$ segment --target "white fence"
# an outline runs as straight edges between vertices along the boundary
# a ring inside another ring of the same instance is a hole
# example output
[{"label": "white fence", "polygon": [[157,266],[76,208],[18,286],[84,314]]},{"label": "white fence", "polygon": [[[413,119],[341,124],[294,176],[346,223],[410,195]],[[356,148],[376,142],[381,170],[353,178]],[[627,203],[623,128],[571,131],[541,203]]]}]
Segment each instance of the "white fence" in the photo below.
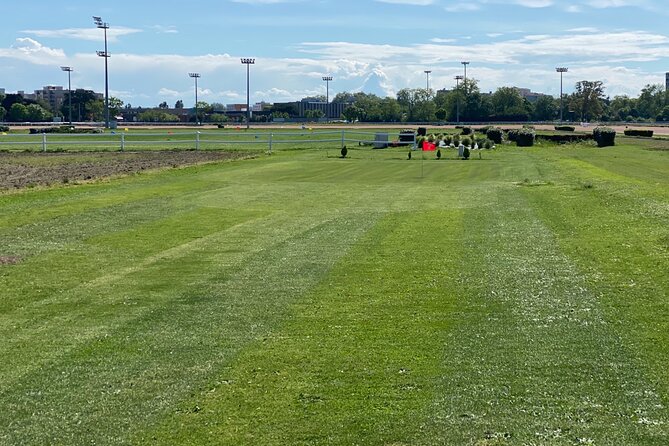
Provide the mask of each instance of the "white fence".
[{"label": "white fence", "polygon": [[325,131],[315,131],[305,129],[296,131],[257,132],[244,130],[208,131],[166,131],[146,133],[138,133],[119,130],[102,133],[80,134],[41,133],[35,134],[0,134],[0,150],[51,151],[88,151],[163,150],[167,149],[200,150],[232,149],[237,150],[243,148],[271,151],[281,146],[322,148],[343,147],[347,145],[371,146],[378,148],[394,145],[402,145],[415,146],[415,134],[404,135],[405,141],[399,142],[399,130],[370,132],[349,130]]}]

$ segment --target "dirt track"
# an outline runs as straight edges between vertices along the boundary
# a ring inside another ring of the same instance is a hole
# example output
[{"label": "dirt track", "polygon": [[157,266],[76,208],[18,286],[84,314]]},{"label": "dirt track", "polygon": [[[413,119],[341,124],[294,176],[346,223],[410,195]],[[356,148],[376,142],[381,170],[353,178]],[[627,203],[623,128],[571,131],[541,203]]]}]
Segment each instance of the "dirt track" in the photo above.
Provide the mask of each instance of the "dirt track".
[{"label": "dirt track", "polygon": [[41,185],[47,185],[73,183],[113,176],[133,174],[138,172],[154,169],[184,166],[244,157],[245,154],[225,152],[195,151],[162,151],[158,152],[136,152],[56,153],[0,153],[0,190],[16,189]]}]

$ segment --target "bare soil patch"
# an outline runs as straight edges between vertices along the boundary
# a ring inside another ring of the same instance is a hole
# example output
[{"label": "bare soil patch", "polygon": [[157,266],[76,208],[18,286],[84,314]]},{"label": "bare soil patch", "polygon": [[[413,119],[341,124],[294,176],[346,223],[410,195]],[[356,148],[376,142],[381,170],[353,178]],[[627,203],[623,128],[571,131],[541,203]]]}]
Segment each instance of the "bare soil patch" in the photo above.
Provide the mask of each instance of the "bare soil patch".
[{"label": "bare soil patch", "polygon": [[17,264],[19,263],[21,259],[19,257],[15,256],[4,256],[0,255],[0,266],[5,265],[12,265]]},{"label": "bare soil patch", "polygon": [[248,157],[248,154],[232,152],[210,151],[153,151],[149,152],[135,152],[53,153],[0,153],[0,189],[18,189],[27,187],[74,183],[121,175],[127,175],[154,169],[185,166]]}]

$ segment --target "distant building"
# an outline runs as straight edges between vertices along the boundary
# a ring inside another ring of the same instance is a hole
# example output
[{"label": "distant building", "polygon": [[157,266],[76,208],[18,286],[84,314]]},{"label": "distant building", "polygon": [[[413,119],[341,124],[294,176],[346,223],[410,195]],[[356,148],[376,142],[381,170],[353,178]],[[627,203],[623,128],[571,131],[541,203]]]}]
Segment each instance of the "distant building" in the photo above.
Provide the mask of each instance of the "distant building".
[{"label": "distant building", "polygon": [[35,90],[33,97],[29,99],[40,100],[48,104],[51,110],[54,111],[58,110],[62,104],[65,98],[65,94],[67,90],[64,90],[62,86],[45,86],[40,90]]},{"label": "distant building", "polygon": [[536,102],[539,98],[546,95],[542,93],[532,92],[530,89],[526,88],[512,87],[517,90],[521,97],[525,98],[526,99],[531,103],[532,103]]}]

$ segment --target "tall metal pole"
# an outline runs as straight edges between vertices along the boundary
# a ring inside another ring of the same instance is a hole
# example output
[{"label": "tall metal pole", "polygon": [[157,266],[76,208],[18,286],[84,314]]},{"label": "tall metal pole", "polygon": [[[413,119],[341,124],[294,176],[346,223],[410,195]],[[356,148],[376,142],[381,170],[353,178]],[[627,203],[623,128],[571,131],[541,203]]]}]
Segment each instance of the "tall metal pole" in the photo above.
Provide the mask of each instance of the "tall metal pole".
[{"label": "tall metal pole", "polygon": [[68,74],[68,101],[69,121],[69,125],[72,126],[72,113],[71,92],[71,73],[73,70],[73,68],[68,66],[63,66],[62,65],[61,70],[67,72]]},{"label": "tall metal pole", "polygon": [[467,65],[471,63],[468,61],[462,61],[461,63],[464,67],[464,80],[465,96],[467,93]]},{"label": "tall metal pole", "polygon": [[458,75],[454,78],[456,81],[456,93],[457,97],[456,106],[456,120],[458,124],[460,120],[459,114],[460,112],[459,107],[460,109],[460,96],[459,85],[459,81],[463,79],[463,76]]},{"label": "tall metal pole", "polygon": [[250,65],[255,63],[255,59],[251,58],[242,58],[241,63],[247,65],[247,105],[247,129],[251,128],[250,127],[250,94]]},{"label": "tall metal pole", "polygon": [[429,76],[431,72],[431,70],[425,70],[424,72],[426,75],[426,89],[429,93],[430,88],[429,83]]},{"label": "tall metal pole", "polygon": [[330,81],[334,80],[332,76],[324,76],[323,75],[322,80],[326,82],[326,119],[329,119],[329,81]]},{"label": "tall metal pole", "polygon": [[564,121],[563,120],[563,73],[567,72],[569,68],[563,67],[558,67],[557,66],[556,71],[560,73],[560,122]]},{"label": "tall metal pole", "polygon": [[189,77],[194,78],[195,82],[195,121],[196,125],[199,125],[198,110],[198,79],[202,76],[198,73],[189,73]]},{"label": "tall metal pole", "polygon": [[109,94],[108,79],[108,58],[112,56],[108,53],[107,34],[107,29],[109,29],[109,24],[102,21],[101,17],[97,16],[93,16],[94,22],[98,28],[104,30],[104,43],[105,47],[104,51],[97,51],[97,55],[105,58],[105,116],[106,120],[105,127],[108,128],[110,127]]}]

